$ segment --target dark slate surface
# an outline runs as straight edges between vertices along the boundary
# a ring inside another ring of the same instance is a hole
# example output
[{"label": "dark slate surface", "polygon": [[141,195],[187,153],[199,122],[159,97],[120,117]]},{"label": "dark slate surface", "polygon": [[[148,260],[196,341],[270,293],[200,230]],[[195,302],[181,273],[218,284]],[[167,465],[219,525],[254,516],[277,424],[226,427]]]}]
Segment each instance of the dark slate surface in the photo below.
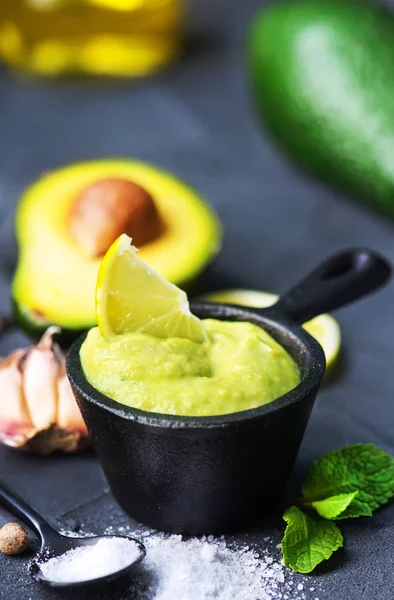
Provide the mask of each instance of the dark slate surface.
[{"label": "dark slate surface", "polygon": [[[234,285],[283,292],[294,280],[327,254],[349,245],[370,245],[394,261],[394,226],[294,172],[254,127],[244,79],[242,50],[244,29],[253,11],[262,2],[229,0],[196,0],[191,20],[195,31],[205,33],[192,44],[183,62],[157,77],[137,83],[36,83],[13,79],[5,71],[0,74],[0,254],[0,312],[9,310],[9,283],[16,258],[12,227],[13,210],[20,190],[43,171],[73,160],[106,156],[129,156],[149,160],[178,174],[204,193],[215,206],[225,226],[226,238],[221,256],[203,282],[204,290]],[[323,452],[354,442],[373,441],[394,454],[394,378],[391,366],[394,362],[392,315],[394,288],[393,284],[379,294],[340,313],[345,349],[339,376],[320,393],[299,457],[288,496],[297,493],[297,483],[310,462]],[[42,459],[0,449],[0,475],[47,517],[69,528],[81,522],[85,529],[98,533],[110,526],[133,525],[115,505],[93,452],[74,457],[59,456]],[[394,596],[393,560],[394,504],[382,510],[372,519],[343,524],[347,547],[330,565],[304,583],[306,599],[391,600]],[[0,598],[7,600],[45,599],[63,597],[30,582],[26,572],[27,560],[0,557]],[[275,543],[280,541],[281,524],[259,526],[248,537],[263,544],[263,536],[272,535]],[[28,341],[18,333],[0,339],[0,355]],[[114,590],[100,593],[100,598],[128,598],[131,594]],[[7,513],[0,511],[0,524],[7,521]]]}]

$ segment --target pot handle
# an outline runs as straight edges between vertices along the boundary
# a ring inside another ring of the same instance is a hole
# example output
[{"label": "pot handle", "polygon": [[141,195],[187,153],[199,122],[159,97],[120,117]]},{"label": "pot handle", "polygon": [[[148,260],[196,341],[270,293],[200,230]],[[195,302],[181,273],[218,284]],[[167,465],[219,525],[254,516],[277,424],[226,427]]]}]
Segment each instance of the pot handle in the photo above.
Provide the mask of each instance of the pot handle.
[{"label": "pot handle", "polygon": [[391,268],[387,260],[378,254],[366,248],[356,248],[343,251],[326,260],[279,299],[275,306],[275,310],[285,315],[294,322],[301,324],[322,313],[331,311],[348,304],[372,292],[385,284],[391,276]]}]

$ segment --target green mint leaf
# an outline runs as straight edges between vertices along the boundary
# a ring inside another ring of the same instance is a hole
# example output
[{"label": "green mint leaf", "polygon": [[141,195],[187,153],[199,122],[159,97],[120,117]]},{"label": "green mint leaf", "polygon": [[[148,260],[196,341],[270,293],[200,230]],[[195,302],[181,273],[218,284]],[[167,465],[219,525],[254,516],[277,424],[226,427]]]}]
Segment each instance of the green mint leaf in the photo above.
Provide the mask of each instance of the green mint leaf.
[{"label": "green mint leaf", "polygon": [[315,509],[320,516],[326,519],[330,519],[330,520],[339,518],[346,510],[350,506],[352,502],[358,494],[358,491],[350,493],[332,496],[323,500],[311,502],[311,506]]},{"label": "green mint leaf", "polygon": [[287,524],[284,536],[282,542],[282,552],[285,565],[297,572],[302,573],[310,573],[318,564],[327,559],[338,549],[343,546],[343,537],[339,529],[334,522],[323,519],[317,516],[313,517],[306,514],[297,507],[293,506],[285,511],[283,517]]},{"label": "green mint leaf", "polygon": [[352,493],[358,491],[357,495],[345,511],[341,514],[340,518],[360,516],[370,516],[375,509],[387,502],[394,494],[394,458],[373,444],[357,444],[328,453],[317,460],[312,466],[302,489],[305,500],[309,503],[327,499],[333,496]]},{"label": "green mint leaf", "polygon": [[357,496],[351,503],[337,518],[338,519],[353,518],[365,516],[366,517],[371,517],[373,513],[371,508],[369,504],[364,502],[360,501]]}]

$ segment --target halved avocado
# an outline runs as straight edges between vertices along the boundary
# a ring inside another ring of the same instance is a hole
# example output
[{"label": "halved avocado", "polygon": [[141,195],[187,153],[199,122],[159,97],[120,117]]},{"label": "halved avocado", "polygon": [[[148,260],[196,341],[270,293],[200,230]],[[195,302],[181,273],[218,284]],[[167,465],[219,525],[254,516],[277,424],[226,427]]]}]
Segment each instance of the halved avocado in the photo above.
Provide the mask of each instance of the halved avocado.
[{"label": "halved avocado", "polygon": [[154,201],[161,223],[160,232],[151,240],[141,246],[139,257],[161,273],[165,278],[181,287],[190,284],[213,259],[220,247],[221,229],[217,216],[205,200],[190,187],[175,177],[148,164],[126,160],[100,160],[91,162],[73,164],[44,175],[24,193],[18,207],[16,217],[16,231],[19,250],[19,259],[12,286],[12,293],[16,314],[22,326],[31,334],[40,334],[49,324],[56,324],[72,337],[95,324],[95,309],[94,302],[96,279],[101,257],[90,257],[73,236],[69,226],[71,208],[84,190],[103,179],[120,179],[133,182],[148,192]]}]

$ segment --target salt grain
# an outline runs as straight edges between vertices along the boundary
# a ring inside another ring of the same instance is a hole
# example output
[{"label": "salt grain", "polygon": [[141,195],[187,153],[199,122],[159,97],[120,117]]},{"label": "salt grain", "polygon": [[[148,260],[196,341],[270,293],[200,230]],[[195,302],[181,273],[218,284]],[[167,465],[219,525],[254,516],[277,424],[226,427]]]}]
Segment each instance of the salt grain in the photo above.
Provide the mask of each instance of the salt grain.
[{"label": "salt grain", "polygon": [[41,571],[45,577],[49,580],[60,583],[73,583],[90,580],[109,575],[127,567],[138,559],[141,553],[139,547],[134,541],[118,537],[113,538],[102,539],[91,545],[83,546],[70,550],[59,556],[54,557],[40,564]]}]

